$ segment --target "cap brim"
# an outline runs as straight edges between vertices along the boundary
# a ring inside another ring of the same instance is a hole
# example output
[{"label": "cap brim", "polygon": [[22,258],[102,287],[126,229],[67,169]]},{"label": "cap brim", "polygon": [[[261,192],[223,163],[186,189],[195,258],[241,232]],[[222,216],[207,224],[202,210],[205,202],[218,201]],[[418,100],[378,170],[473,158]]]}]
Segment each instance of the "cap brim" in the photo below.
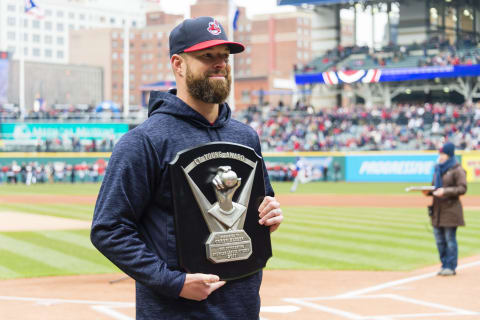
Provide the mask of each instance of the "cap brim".
[{"label": "cap brim", "polygon": [[210,41],[206,41],[199,43],[184,50],[184,52],[192,52],[201,50],[205,49],[224,44],[228,45],[230,50],[230,53],[233,54],[239,53],[245,50],[245,48],[243,44],[237,42],[233,42],[222,40],[208,40]]}]

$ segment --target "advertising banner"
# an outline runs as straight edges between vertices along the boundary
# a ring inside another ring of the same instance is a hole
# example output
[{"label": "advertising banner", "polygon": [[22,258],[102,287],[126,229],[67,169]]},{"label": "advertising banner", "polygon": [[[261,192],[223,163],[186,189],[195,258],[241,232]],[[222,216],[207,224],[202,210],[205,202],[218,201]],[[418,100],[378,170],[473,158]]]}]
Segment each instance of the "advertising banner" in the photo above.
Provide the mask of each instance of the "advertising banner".
[{"label": "advertising banner", "polygon": [[116,139],[128,131],[128,124],[118,123],[119,124],[105,123],[4,123],[0,125],[0,138],[7,140],[20,140],[57,139],[68,139],[74,137],[81,139],[100,139],[111,138]]},{"label": "advertising banner", "polygon": [[467,182],[476,182],[480,181],[480,156],[475,156],[463,155],[462,158],[462,166],[466,171],[467,178]]},{"label": "advertising banner", "polygon": [[331,156],[327,154],[323,156],[319,151],[318,156],[273,156],[271,155],[263,156],[270,176],[271,181],[290,181],[294,179],[297,172],[303,169],[304,171],[308,172],[310,182],[311,181],[345,181],[345,157],[341,156]]},{"label": "advertising banner", "polygon": [[419,182],[430,183],[433,177],[434,167],[437,161],[438,155],[382,155],[371,155],[347,156],[346,161],[346,182]]}]

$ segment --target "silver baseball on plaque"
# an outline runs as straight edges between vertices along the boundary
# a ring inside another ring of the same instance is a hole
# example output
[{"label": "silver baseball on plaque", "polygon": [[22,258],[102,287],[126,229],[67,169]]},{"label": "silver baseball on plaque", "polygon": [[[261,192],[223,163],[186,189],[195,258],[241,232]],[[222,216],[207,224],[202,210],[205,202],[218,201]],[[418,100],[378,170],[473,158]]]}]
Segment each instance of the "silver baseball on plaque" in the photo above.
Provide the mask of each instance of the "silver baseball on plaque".
[{"label": "silver baseball on plaque", "polygon": [[261,157],[252,149],[238,144],[220,142],[216,142],[180,152],[170,166],[170,172],[174,199],[175,225],[179,265],[188,272],[212,273],[219,275],[221,279],[228,280],[244,277],[263,268],[272,254],[269,231],[267,227],[258,224],[258,208],[265,195],[265,190],[262,161]]}]

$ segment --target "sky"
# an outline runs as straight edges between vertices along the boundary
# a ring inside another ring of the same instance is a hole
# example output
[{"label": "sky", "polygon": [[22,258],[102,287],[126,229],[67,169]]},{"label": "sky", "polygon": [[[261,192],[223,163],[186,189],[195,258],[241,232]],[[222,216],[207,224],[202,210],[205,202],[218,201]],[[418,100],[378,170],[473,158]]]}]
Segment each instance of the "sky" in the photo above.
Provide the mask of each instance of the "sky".
[{"label": "sky", "polygon": [[[249,18],[256,14],[260,14],[276,12],[294,11],[294,6],[277,6],[277,0],[234,0],[233,2],[238,6],[245,7]],[[170,1],[162,0],[162,7],[165,12],[175,14],[182,14],[189,18],[190,13],[189,9],[190,5],[196,3],[196,0],[178,0]]]}]

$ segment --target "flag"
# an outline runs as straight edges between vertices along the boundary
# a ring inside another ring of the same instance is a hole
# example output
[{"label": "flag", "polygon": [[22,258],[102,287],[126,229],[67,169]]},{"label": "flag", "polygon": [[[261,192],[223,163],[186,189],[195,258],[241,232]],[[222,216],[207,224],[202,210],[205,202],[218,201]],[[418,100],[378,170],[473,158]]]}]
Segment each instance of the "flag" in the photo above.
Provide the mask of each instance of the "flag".
[{"label": "flag", "polygon": [[42,9],[38,7],[37,3],[36,5],[36,0],[25,0],[25,5],[24,9],[25,13],[33,16],[36,18],[40,19],[44,17],[44,14]]},{"label": "flag", "polygon": [[238,8],[237,7],[234,14],[233,23],[233,30],[237,30],[238,28],[238,19],[240,15],[240,12]]}]

